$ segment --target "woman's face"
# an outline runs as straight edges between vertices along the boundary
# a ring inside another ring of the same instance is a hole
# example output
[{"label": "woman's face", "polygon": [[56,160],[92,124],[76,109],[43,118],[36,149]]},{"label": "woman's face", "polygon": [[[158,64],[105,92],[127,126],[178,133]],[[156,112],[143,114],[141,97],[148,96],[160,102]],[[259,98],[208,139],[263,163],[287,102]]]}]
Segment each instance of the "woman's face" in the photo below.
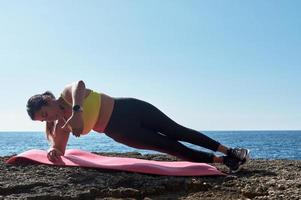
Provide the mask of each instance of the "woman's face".
[{"label": "woman's face", "polygon": [[40,110],[35,113],[35,120],[42,121],[47,121],[49,122],[54,121],[59,119],[59,113],[57,109],[53,100],[47,103],[49,104],[45,106],[42,106]]}]

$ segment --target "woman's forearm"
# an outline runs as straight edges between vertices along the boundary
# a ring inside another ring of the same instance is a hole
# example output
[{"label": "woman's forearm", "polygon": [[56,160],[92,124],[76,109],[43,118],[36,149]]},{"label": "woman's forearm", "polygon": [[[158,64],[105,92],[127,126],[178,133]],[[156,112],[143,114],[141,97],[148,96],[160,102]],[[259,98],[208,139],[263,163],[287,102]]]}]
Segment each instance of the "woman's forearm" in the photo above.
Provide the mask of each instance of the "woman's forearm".
[{"label": "woman's forearm", "polygon": [[66,148],[70,133],[65,131],[64,130],[60,128],[56,128],[52,142],[51,147],[52,148],[58,149],[58,150],[62,152],[63,156],[64,155]]}]

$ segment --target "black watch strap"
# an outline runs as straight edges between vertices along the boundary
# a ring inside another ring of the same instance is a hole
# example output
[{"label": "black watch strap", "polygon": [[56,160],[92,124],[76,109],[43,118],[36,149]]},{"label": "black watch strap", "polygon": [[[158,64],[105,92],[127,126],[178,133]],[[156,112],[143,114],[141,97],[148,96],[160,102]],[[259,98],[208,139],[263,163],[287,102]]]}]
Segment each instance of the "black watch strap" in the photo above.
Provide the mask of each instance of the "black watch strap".
[{"label": "black watch strap", "polygon": [[81,111],[83,111],[82,107],[79,105],[74,105],[72,108],[72,110],[76,112]]}]

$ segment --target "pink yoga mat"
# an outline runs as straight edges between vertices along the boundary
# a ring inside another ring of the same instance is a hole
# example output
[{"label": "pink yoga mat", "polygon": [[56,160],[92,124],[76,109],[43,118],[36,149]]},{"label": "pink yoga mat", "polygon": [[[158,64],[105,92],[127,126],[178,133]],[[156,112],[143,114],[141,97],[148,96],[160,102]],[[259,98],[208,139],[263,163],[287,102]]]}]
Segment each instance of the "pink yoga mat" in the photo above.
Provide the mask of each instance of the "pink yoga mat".
[{"label": "pink yoga mat", "polygon": [[88,152],[80,150],[74,149],[66,150],[65,155],[60,157],[62,158],[56,162],[52,162],[48,160],[46,151],[33,149],[22,153],[10,158],[6,162],[10,164],[18,164],[22,160],[28,160],[43,164],[52,165],[62,166],[85,167],[116,170],[149,174],[163,175],[178,176],[197,176],[220,175],[225,175],[214,167],[210,165],[203,163],[198,163],[182,161],[173,161],[169,162],[163,161],[156,161],[140,159],[133,158],[111,157],[98,155]]}]

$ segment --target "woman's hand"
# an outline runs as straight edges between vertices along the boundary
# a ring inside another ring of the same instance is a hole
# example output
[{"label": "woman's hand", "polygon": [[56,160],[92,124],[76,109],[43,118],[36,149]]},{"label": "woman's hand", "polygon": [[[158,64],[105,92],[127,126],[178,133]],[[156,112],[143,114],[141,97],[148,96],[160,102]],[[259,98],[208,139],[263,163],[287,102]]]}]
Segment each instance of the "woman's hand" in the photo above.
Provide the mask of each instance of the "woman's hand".
[{"label": "woman's hand", "polygon": [[48,153],[47,152],[47,157],[50,161],[54,162],[58,160],[61,155],[62,157],[63,153],[61,151],[55,148],[51,148],[47,151]]},{"label": "woman's hand", "polygon": [[80,111],[76,112],[73,112],[71,116],[61,128],[67,131],[71,131],[74,136],[79,137],[83,131],[83,123],[82,112]]}]

